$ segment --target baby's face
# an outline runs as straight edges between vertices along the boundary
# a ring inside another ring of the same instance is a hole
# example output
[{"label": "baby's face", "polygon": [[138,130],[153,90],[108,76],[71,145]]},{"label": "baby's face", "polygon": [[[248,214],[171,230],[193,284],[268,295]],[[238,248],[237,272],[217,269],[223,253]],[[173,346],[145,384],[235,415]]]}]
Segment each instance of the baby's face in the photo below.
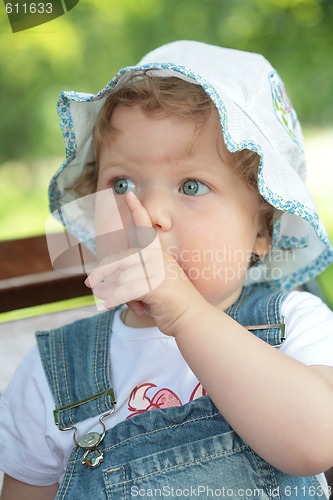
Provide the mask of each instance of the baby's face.
[{"label": "baby's face", "polygon": [[198,134],[194,123],[174,116],[164,117],[145,116],[139,106],[131,107],[118,106],[111,117],[111,126],[116,129],[102,147],[100,154],[98,182],[97,190],[112,188],[123,223],[131,225],[128,209],[124,200],[124,193],[133,189],[151,217],[152,224],[159,236],[162,247],[174,256],[193,284],[209,302],[224,309],[233,303],[241,289],[252,252],[263,254],[267,248],[266,242],[258,236],[259,228],[256,215],[259,207],[258,195],[249,189],[245,182],[234,175],[230,166],[223,160],[225,148],[216,110],[212,112],[203,130]]}]

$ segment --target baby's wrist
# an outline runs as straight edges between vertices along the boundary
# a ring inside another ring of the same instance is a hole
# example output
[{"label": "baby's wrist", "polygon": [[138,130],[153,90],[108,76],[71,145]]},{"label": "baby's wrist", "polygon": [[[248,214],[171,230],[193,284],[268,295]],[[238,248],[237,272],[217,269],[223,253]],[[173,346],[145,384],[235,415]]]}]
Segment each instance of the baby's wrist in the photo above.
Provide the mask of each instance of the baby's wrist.
[{"label": "baby's wrist", "polygon": [[185,334],[189,331],[193,331],[198,321],[203,319],[206,315],[206,308],[207,306],[211,307],[209,303],[202,297],[198,293],[198,297],[195,297],[194,300],[189,301],[187,305],[178,315],[169,326],[167,335],[173,336],[176,339],[180,337]]}]

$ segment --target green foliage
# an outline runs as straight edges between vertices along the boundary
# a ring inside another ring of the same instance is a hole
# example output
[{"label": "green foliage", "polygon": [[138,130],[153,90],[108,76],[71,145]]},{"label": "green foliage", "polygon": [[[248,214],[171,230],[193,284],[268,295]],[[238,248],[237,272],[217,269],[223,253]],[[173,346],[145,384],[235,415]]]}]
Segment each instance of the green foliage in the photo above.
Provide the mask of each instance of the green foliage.
[{"label": "green foliage", "polygon": [[330,265],[318,278],[318,282],[321,292],[322,293],[325,300],[325,301],[330,308],[333,309],[333,289],[332,285],[333,281],[333,265]]},{"label": "green foliage", "polygon": [[51,177],[61,162],[60,158],[54,159],[45,158],[43,161],[30,161],[26,160],[25,162],[9,161],[3,165],[0,171],[0,184],[1,188],[0,205],[0,239],[9,239],[42,234],[45,232],[45,221],[49,215],[47,186]]},{"label": "green foliage", "polygon": [[286,84],[302,123],[322,125],[330,123],[333,110],[333,101],[331,97],[333,86],[332,48],[333,44],[333,2],[328,0],[223,0],[82,0],[68,14],[41,26],[13,34],[5,14],[4,5],[0,7],[0,45],[0,110],[0,165],[4,160],[62,153],[62,139],[58,130],[55,104],[60,90],[73,89],[92,92],[98,90],[123,66],[135,63],[149,50],[161,44],[177,39],[196,39],[210,43],[263,53],[276,66]]}]

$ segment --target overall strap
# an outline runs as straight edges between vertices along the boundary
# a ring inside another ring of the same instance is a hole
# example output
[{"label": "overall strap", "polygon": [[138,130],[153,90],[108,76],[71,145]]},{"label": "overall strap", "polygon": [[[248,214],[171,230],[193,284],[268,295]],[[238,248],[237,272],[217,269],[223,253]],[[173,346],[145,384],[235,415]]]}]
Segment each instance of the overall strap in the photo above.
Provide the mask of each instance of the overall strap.
[{"label": "overall strap", "polygon": [[61,429],[72,426],[78,422],[95,415],[104,413],[112,409],[115,403],[114,395],[110,378],[110,335],[114,313],[114,309],[87,319],[80,320],[73,323],[53,330],[36,332],[37,343],[44,370],[54,399],[56,408],[54,412],[55,422]]},{"label": "overall strap", "polygon": [[267,284],[255,284],[243,287],[241,294],[234,304],[226,310],[227,314],[262,340],[274,347],[279,347],[285,339],[285,330],[286,326],[281,311],[281,306],[288,293],[283,292],[278,292]]}]

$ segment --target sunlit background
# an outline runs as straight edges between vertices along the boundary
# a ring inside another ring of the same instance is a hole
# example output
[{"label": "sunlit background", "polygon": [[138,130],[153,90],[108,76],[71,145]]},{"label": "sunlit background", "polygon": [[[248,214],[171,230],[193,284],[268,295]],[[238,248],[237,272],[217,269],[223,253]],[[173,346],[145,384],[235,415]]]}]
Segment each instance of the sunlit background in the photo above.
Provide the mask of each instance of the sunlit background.
[{"label": "sunlit background", "polygon": [[[136,63],[145,53],[159,45],[178,39],[193,39],[229,47],[263,53],[277,69],[285,83],[304,129],[309,169],[309,186],[314,195],[329,233],[333,238],[332,200],[333,174],[332,148],[333,142],[333,1],[327,0],[181,0],[80,0],[79,4],[67,14],[42,26],[13,34],[1,2],[0,11],[0,239],[11,239],[44,233],[44,221],[48,215],[47,187],[51,176],[62,162],[64,150],[56,112],[57,95],[63,90],[98,91],[122,67]],[[327,295],[329,302],[333,305],[332,267],[321,277],[321,284]]]}]

